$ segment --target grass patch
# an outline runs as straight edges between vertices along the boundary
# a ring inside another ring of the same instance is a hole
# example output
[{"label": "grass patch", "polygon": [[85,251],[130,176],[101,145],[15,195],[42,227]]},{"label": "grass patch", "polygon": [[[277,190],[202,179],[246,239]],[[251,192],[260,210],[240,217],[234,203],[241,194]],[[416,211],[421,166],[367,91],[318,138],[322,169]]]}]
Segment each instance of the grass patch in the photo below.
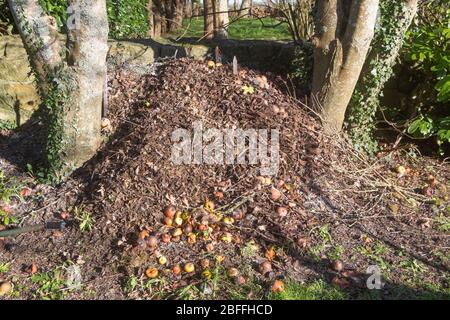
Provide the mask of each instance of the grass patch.
[{"label": "grass patch", "polygon": [[92,214],[85,209],[84,206],[74,207],[74,214],[75,218],[79,223],[79,227],[81,231],[92,231],[94,220],[92,217]]},{"label": "grass patch", "polygon": [[61,270],[57,269],[52,272],[44,272],[38,273],[32,276],[31,280],[34,284],[38,286],[34,293],[35,298],[46,300],[60,300],[64,299],[64,291],[62,290],[65,286],[65,283],[62,277]]},{"label": "grass patch", "polygon": [[16,197],[20,199],[20,192],[21,186],[11,179],[9,179],[5,176],[4,172],[0,170],[0,200],[4,202],[4,203],[8,203],[13,199],[11,198]]},{"label": "grass patch", "polygon": [[293,280],[287,280],[285,283],[285,290],[280,293],[272,293],[269,295],[269,299],[278,300],[342,300],[348,298],[345,293],[335,288],[321,280],[318,280],[311,283],[303,285]]},{"label": "grass patch", "polygon": [[[257,19],[241,19],[230,24],[229,29],[229,39],[244,40],[269,40],[288,41],[292,40],[288,28],[286,24],[278,25],[279,21],[272,18],[262,18],[262,22]],[[183,28],[178,30],[171,34],[171,36],[176,37],[182,36],[186,38],[199,38],[203,36],[203,18],[199,17],[200,18],[186,19],[183,23]]]},{"label": "grass patch", "polygon": [[371,262],[376,264],[380,268],[385,271],[390,271],[391,267],[389,263],[385,259],[386,254],[390,252],[389,248],[380,241],[376,241],[375,243],[370,245],[364,246],[360,246],[355,249],[355,251],[364,257],[368,258]]},{"label": "grass patch", "polygon": [[9,263],[0,263],[0,275],[1,273],[5,273],[9,272]]}]

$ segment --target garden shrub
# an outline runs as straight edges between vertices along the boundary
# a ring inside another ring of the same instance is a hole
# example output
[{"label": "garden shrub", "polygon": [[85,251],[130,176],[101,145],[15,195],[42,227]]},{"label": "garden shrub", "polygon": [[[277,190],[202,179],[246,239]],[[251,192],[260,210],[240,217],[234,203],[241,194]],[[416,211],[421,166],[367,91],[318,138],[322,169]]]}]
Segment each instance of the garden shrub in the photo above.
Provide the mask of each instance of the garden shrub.
[{"label": "garden shrub", "polygon": [[[115,38],[137,38],[146,36],[148,28],[148,24],[146,6],[147,0],[107,0],[107,6],[108,18],[110,29],[110,37]],[[68,0],[39,0],[40,3],[46,13],[54,17],[61,32],[65,32],[65,26],[67,19],[67,12]],[[9,13],[6,0],[0,0],[0,34],[5,33],[12,27],[13,21]]]},{"label": "garden shrub", "polygon": [[148,21],[146,8],[147,0],[108,0],[107,3],[108,17],[110,29],[110,37],[117,39],[124,38],[139,38],[146,37],[149,26]]},{"label": "garden shrub", "polygon": [[415,73],[420,73],[423,80],[419,85],[414,92],[415,111],[416,117],[409,125],[408,129],[408,133],[417,137],[436,137],[437,144],[441,147],[441,153],[443,144],[450,142],[450,21],[450,10],[449,5],[436,5],[436,3],[432,2],[426,15],[431,18],[423,17],[422,21],[410,30],[404,52],[404,59],[408,62]]},{"label": "garden shrub", "polygon": [[0,0],[0,35],[5,34],[11,34],[13,29],[13,19],[11,15],[8,7],[7,0]]}]

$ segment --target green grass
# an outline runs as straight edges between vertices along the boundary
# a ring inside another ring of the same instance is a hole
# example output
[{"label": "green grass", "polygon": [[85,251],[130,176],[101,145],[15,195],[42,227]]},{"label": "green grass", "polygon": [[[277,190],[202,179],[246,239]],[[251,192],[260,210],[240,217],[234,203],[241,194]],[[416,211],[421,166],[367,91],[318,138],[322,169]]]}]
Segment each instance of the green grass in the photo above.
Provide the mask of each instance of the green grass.
[{"label": "green grass", "polygon": [[0,275],[1,273],[5,273],[9,272],[9,263],[0,263]]},{"label": "green grass", "polygon": [[269,295],[269,299],[278,300],[342,300],[348,297],[341,291],[335,288],[321,280],[318,280],[311,283],[303,285],[293,280],[287,280],[285,283],[285,291],[278,293],[272,293]]},{"label": "green grass", "polygon": [[32,276],[31,280],[37,287],[33,294],[35,298],[45,300],[60,300],[64,299],[64,293],[63,289],[65,285],[65,283],[61,275],[61,269],[57,269],[52,272],[44,272],[38,273]]},{"label": "green grass", "polygon": [[13,197],[20,198],[20,190],[21,186],[20,186],[12,179],[7,178],[3,171],[0,170],[0,200],[7,204],[11,201]]},{"label": "green grass", "polygon": [[0,120],[0,130],[13,130],[17,127],[15,122],[7,120]]},{"label": "green grass", "polygon": [[[262,19],[263,23],[257,19],[241,19],[230,24],[229,29],[229,38],[237,40],[269,40],[290,41],[291,37],[288,28],[286,24],[276,25],[279,23],[276,19],[270,18]],[[176,31],[169,36],[178,37],[182,36],[186,38],[193,37],[199,38],[203,36],[203,18],[193,18],[192,20],[186,19],[183,23],[183,28]],[[187,28],[187,32],[185,32]]]},{"label": "green grass", "polygon": [[79,222],[79,227],[81,231],[92,231],[94,220],[91,213],[86,210],[85,209],[83,205],[74,208],[74,213],[75,217]]}]

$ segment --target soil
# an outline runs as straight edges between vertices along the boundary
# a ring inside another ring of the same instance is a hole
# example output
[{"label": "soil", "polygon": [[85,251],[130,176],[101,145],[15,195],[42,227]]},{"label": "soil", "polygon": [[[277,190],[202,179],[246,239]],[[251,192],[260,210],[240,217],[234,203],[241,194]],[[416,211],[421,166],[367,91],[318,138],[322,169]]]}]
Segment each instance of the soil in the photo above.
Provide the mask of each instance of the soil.
[{"label": "soil", "polygon": [[[54,187],[37,182],[36,174],[25,172],[26,163],[36,163],[39,121],[33,120],[19,132],[5,131],[0,139],[0,169],[8,178],[5,184],[27,186],[31,192],[22,199],[14,198],[10,204],[0,203],[23,226],[61,219],[61,212],[68,213],[65,231],[40,231],[0,240],[0,263],[9,263],[9,271],[0,274],[0,281],[12,281],[16,293],[8,298],[51,298],[51,293],[41,287],[35,276],[46,272],[56,277],[68,277],[68,266],[77,266],[81,270],[82,288],[64,291],[64,299],[185,299],[187,293],[203,299],[240,297],[255,298],[267,297],[275,279],[292,279],[306,284],[318,279],[338,287],[350,298],[372,297],[374,292],[366,288],[367,268],[374,264],[381,269],[385,286],[377,293],[379,298],[417,298],[425,295],[449,298],[449,213],[448,186],[450,170],[448,162],[420,156],[408,145],[378,154],[377,159],[369,159],[353,150],[345,139],[324,134],[314,113],[301,102],[285,93],[282,78],[243,68],[234,76],[231,66],[209,67],[206,62],[179,59],[159,61],[145,72],[137,73],[126,67],[110,70],[108,123],[104,126],[105,142],[97,156],[71,175],[64,183]],[[280,161],[276,176],[260,176],[260,165],[175,165],[171,159],[172,133],[181,127],[192,132],[194,121],[202,121],[204,128],[278,129],[280,133]],[[183,221],[182,230],[189,224],[193,230],[163,243],[163,234],[171,235],[175,228],[165,225],[164,210],[169,206],[180,212]],[[77,212],[90,212],[94,220],[92,231],[81,230]],[[178,263],[182,269],[187,262],[195,263],[195,272],[174,275],[171,268]],[[244,277],[246,285],[226,276],[226,269],[235,266]],[[158,267],[159,277],[148,282],[146,271],[150,267]],[[210,267],[206,268],[218,282],[208,281],[209,275],[200,265],[203,259],[209,259]],[[260,273],[260,264],[269,259],[272,271]],[[332,269],[337,260],[343,261],[343,270]],[[32,276],[28,268],[34,263],[39,271]],[[157,263],[160,256],[167,257],[167,265]],[[272,198],[272,189],[279,190],[279,199]],[[287,214],[280,214],[279,207],[287,208]],[[158,240],[156,247],[152,246],[153,235]]]}]

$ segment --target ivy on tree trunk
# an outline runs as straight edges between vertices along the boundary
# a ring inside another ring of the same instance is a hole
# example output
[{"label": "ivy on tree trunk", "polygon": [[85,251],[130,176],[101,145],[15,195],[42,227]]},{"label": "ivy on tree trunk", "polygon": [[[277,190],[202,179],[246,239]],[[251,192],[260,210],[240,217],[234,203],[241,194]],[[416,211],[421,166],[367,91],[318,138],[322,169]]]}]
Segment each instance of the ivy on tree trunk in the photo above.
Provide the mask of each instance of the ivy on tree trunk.
[{"label": "ivy on tree trunk", "polygon": [[65,46],[61,45],[61,40],[58,34],[55,19],[45,14],[38,0],[9,0],[9,5],[29,58],[31,66],[36,78],[40,95],[46,110],[46,118],[48,129],[46,153],[46,176],[52,180],[57,180],[81,165],[95,154],[101,142],[100,129],[104,86],[106,74],[106,64],[108,25],[105,0],[69,0],[68,4],[72,10],[72,14],[68,19],[68,32]]},{"label": "ivy on tree trunk", "polygon": [[417,12],[418,4],[418,0],[397,1],[397,0],[381,1],[379,19],[370,52],[347,110],[346,121],[346,128],[356,148],[371,154],[377,151],[377,146],[373,136],[376,125],[376,114],[379,109],[380,96],[386,82],[390,79],[393,74],[393,70],[407,31],[413,19]]}]

